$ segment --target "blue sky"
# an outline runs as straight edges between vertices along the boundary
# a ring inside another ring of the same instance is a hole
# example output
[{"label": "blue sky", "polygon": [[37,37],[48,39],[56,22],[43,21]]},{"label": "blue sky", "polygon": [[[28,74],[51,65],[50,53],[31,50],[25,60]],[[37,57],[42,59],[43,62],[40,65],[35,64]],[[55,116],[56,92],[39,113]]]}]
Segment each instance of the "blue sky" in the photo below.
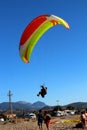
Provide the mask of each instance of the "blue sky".
[{"label": "blue sky", "polygon": [[[0,102],[5,102],[9,100],[7,95],[9,90],[11,90],[13,94],[12,99],[13,102],[18,101],[25,101],[33,103],[37,101],[42,101],[49,105],[56,105],[58,100],[60,105],[70,104],[69,103],[82,101],[83,102],[87,102],[87,0],[31,0],[1,0],[0,3]],[[67,21],[70,26],[70,30],[66,30],[63,26],[59,25],[52,28],[47,31],[41,38],[36,45],[32,54],[30,63],[26,64],[21,61],[19,54],[19,44],[22,32],[30,21],[42,14],[51,14],[56,15],[62,18]],[[48,88],[48,93],[45,98],[38,97],[36,96],[40,88],[40,84],[45,84]]]}]

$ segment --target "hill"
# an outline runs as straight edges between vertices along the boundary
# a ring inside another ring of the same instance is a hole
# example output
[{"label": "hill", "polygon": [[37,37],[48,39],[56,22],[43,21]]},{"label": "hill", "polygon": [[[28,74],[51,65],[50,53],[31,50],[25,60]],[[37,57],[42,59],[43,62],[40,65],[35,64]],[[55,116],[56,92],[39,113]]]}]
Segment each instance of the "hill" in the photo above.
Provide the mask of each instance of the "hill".
[{"label": "hill", "polygon": [[[23,101],[19,101],[17,102],[12,102],[12,109],[14,110],[18,110],[18,109],[22,110],[26,110],[39,109],[44,108],[42,107],[46,106],[46,104],[40,101],[38,101],[34,103],[33,104],[28,102]],[[0,110],[4,110],[5,111],[9,110],[9,102],[2,102],[4,103],[0,103]]]},{"label": "hill", "polygon": [[[50,106],[46,104],[43,102],[39,101],[32,103],[27,102],[23,101],[19,101],[17,102],[12,102],[12,109],[15,110],[34,110],[43,109],[41,108],[46,109],[52,109],[56,106]],[[83,109],[87,108],[87,102],[74,102],[76,103],[72,103],[64,106],[60,106],[66,108],[68,106],[72,106],[79,109]],[[0,103],[0,110],[6,111],[9,110],[9,102],[2,102],[4,103]]]},{"label": "hill", "polygon": [[72,103],[65,106],[72,106],[76,108],[83,109],[87,108],[87,102],[74,102],[76,103]]}]

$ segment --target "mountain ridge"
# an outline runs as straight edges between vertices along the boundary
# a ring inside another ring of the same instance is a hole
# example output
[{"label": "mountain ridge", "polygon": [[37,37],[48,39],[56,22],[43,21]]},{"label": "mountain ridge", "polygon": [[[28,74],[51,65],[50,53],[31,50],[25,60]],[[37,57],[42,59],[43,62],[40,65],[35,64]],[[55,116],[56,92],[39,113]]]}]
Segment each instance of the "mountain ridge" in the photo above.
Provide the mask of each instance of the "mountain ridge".
[{"label": "mountain ridge", "polygon": [[[25,109],[25,110],[28,109],[40,109],[44,107],[45,106],[47,105],[43,102],[39,101],[32,103],[24,101],[18,101],[16,102],[12,102],[12,108],[13,110],[22,109],[22,110]],[[9,102],[3,102],[1,103],[0,104],[0,110],[9,110]]]},{"label": "mountain ridge", "polygon": [[[33,110],[36,109],[34,110],[45,108],[49,108],[47,109],[55,107],[56,105],[55,106],[51,106],[44,103],[45,102],[37,101],[33,103],[28,102],[24,101],[18,101],[16,102],[12,102],[12,109],[15,110],[19,109],[22,110],[20,109],[25,110]],[[74,106],[72,107],[83,109],[83,108],[87,108],[87,102],[73,102],[75,103],[71,103],[60,107]],[[3,102],[1,103],[0,104],[0,110],[9,110],[9,102]]]}]

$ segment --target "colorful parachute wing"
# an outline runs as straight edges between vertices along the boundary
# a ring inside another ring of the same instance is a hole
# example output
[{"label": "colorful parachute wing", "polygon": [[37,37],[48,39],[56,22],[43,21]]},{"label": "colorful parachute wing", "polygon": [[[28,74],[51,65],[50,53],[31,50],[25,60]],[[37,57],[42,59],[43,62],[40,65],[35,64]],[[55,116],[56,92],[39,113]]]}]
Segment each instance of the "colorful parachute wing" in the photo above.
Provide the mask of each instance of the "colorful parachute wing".
[{"label": "colorful parachute wing", "polygon": [[69,29],[69,26],[67,22],[60,18],[54,15],[42,15],[40,16],[39,16],[29,23],[27,27],[25,29],[21,37],[20,42],[19,50],[21,59],[26,63],[30,62],[31,52],[32,54],[33,49],[37,42],[44,33],[50,28],[58,24],[62,24],[65,28]]}]

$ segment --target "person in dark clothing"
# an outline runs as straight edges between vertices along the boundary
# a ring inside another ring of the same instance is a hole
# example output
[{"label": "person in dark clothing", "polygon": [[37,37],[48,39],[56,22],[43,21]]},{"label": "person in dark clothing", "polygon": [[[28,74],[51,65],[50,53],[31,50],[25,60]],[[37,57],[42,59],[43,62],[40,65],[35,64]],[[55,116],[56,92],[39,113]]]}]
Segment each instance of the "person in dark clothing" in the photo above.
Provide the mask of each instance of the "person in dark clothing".
[{"label": "person in dark clothing", "polygon": [[43,130],[42,123],[43,125],[43,115],[41,110],[39,110],[39,112],[37,116],[39,129],[42,130]]},{"label": "person in dark clothing", "polygon": [[47,93],[47,87],[44,87],[42,84],[41,86],[41,91],[36,95],[39,96],[41,95],[44,99],[44,97]]}]

